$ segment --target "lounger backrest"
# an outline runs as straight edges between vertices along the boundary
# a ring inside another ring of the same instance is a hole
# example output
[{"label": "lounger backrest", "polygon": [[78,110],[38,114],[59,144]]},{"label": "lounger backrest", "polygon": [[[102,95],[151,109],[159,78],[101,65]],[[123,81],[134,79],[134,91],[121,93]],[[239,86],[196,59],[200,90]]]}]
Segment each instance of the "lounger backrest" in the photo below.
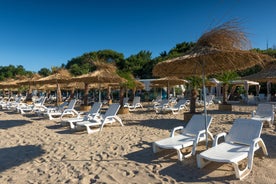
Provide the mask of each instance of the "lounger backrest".
[{"label": "lounger backrest", "polygon": [[168,104],[169,100],[167,99],[165,99],[160,102],[160,106],[162,106],[166,104]]},{"label": "lounger backrest", "polygon": [[256,115],[265,116],[271,116],[273,113],[273,105],[271,104],[265,103],[262,103],[258,104],[256,111]]},{"label": "lounger backrest", "polygon": [[89,114],[94,114],[99,112],[101,107],[102,107],[102,103],[100,102],[95,102],[89,112]]},{"label": "lounger backrest", "polygon": [[[205,115],[200,114],[198,115],[193,115],[192,117],[186,126],[183,133],[194,134],[194,135],[198,134],[199,131],[204,130],[205,130]],[[207,115],[207,131],[212,121],[212,117]]]},{"label": "lounger backrest", "polygon": [[46,97],[41,97],[40,101],[39,102],[40,105],[44,105],[45,101],[46,101]]},{"label": "lounger backrest", "polygon": [[104,118],[110,116],[115,116],[117,113],[120,107],[120,104],[118,103],[114,103],[112,104],[111,104],[105,113],[103,117]]},{"label": "lounger backrest", "polygon": [[262,127],[262,122],[257,120],[247,119],[236,119],[233,124],[227,136],[226,137],[226,141],[243,144],[249,145],[251,144],[253,139],[258,138],[259,138],[261,133]]},{"label": "lounger backrest", "polygon": [[73,109],[74,108],[76,103],[76,99],[74,99],[70,101],[68,106],[67,109]]},{"label": "lounger backrest", "polygon": [[174,107],[178,108],[182,105],[186,104],[186,99],[182,99],[177,102],[177,103]]},{"label": "lounger backrest", "polygon": [[123,105],[124,104],[128,103],[129,99],[128,97],[124,97],[123,101]]},{"label": "lounger backrest", "polygon": [[140,98],[141,97],[137,96],[135,98],[134,96],[133,102],[133,106],[137,105],[136,104],[140,103]]}]

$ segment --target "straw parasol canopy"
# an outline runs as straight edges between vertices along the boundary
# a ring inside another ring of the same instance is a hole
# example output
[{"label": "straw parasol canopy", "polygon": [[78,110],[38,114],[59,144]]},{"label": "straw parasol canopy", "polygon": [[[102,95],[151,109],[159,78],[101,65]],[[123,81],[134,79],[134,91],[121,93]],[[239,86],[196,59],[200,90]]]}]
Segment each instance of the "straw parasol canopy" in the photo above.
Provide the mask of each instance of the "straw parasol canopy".
[{"label": "straw parasol canopy", "polygon": [[72,78],[71,81],[82,82],[90,84],[91,83],[117,83],[124,82],[124,79],[119,76],[116,72],[116,68],[113,64],[109,64],[101,62],[94,62],[95,66],[96,64],[97,69],[96,71],[86,74],[85,74],[75,77]]},{"label": "straw parasol canopy", "polygon": [[41,77],[39,74],[35,73],[34,73],[29,77],[28,77],[21,81],[17,82],[18,84],[23,85],[29,85],[30,86],[31,85],[35,85],[35,81],[39,80]]},{"label": "straw parasol canopy", "polygon": [[68,70],[61,68],[63,69],[60,69],[56,70],[53,74],[46,77],[41,78],[35,81],[36,84],[52,84],[63,83],[68,82],[71,78],[72,77]]},{"label": "straw parasol canopy", "polygon": [[56,84],[57,94],[57,103],[61,102],[62,100],[60,88],[60,84],[63,83],[69,82],[69,81],[72,77],[68,70],[62,68],[53,72],[53,74],[43,78],[41,78],[35,81],[36,84],[44,84],[42,85],[49,84]]},{"label": "straw parasol canopy", "polygon": [[182,85],[186,83],[188,83],[188,81],[183,79],[178,79],[180,78],[173,76],[169,76],[171,77],[166,77],[160,78],[150,82],[150,86],[153,87],[167,87],[167,98],[169,98],[170,91],[169,90],[169,89],[171,86]]},{"label": "straw parasol canopy", "polygon": [[[85,85],[85,100],[84,104],[88,105],[87,104],[87,99],[89,87],[88,85],[93,83],[94,84],[98,84],[98,88],[101,88],[101,85],[105,83],[105,84],[112,83],[116,83],[118,84],[125,81],[124,79],[119,76],[116,72],[117,68],[113,64],[98,61],[93,63],[96,67],[98,69],[93,72],[75,77],[72,78],[71,81],[78,82],[83,82]],[[101,95],[99,92],[99,101],[101,101]]]},{"label": "straw parasol canopy", "polygon": [[154,87],[155,85],[160,86],[169,86],[167,85],[171,86],[180,85],[187,83],[188,83],[188,81],[183,79],[178,79],[180,78],[173,76],[169,76],[171,77],[165,77],[157,79],[153,81],[151,81],[151,83]]},{"label": "straw parasol canopy", "polygon": [[17,80],[9,78],[10,79],[7,79],[4,81],[0,83],[0,87],[1,89],[10,88],[17,88],[18,87]]},{"label": "straw parasol canopy", "polygon": [[260,72],[247,76],[246,76],[241,79],[251,80],[261,82],[267,82],[276,83],[276,62],[271,62],[265,66]]}]

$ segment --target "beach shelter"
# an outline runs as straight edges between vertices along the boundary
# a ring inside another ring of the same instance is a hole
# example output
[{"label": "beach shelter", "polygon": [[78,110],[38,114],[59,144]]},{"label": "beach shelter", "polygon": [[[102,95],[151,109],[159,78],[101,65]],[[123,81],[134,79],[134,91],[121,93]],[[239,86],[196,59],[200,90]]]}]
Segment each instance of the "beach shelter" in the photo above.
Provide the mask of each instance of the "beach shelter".
[{"label": "beach shelter", "polygon": [[[263,64],[263,61],[271,59],[269,56],[260,54],[255,52],[249,51],[250,47],[250,43],[245,34],[240,28],[239,24],[236,20],[232,20],[221,25],[203,34],[198,40],[193,48],[182,56],[164,61],[159,63],[154,67],[153,71],[153,75],[162,77],[167,76],[177,76],[183,78],[189,76],[202,76],[203,87],[205,84],[205,76],[212,74],[221,73],[225,71],[229,71],[242,70],[257,64]],[[204,86],[204,110],[205,116],[207,119],[206,100],[206,91]],[[191,103],[191,105],[194,109],[190,109],[191,113],[195,112],[195,107],[192,103],[195,99],[191,99]],[[207,131],[206,129],[206,143],[207,141]]]},{"label": "beach shelter", "polygon": [[234,80],[229,83],[233,85],[231,91],[232,92],[236,90],[234,89],[238,86],[243,86],[245,90],[246,94],[246,96],[248,95],[249,91],[249,87],[252,86],[256,86],[256,94],[258,95],[260,90],[260,86],[259,82],[252,81],[248,80]]},{"label": "beach shelter", "polygon": [[40,85],[50,84],[54,84],[56,85],[57,93],[57,101],[55,102],[60,103],[62,100],[60,85],[62,83],[64,83],[69,82],[72,77],[68,70],[61,68],[62,69],[58,69],[54,71],[53,70],[53,74],[46,77],[41,78],[35,81],[36,84],[42,84]]},{"label": "beach shelter", "polygon": [[174,76],[168,76],[170,77],[165,77],[154,80],[150,82],[152,87],[156,86],[157,87],[166,87],[167,89],[167,100],[169,97],[170,91],[170,87],[178,85],[182,85],[188,83],[188,81]]},{"label": "beach shelter", "polygon": [[276,62],[274,61],[269,63],[259,72],[251,75],[250,75],[243,77],[243,79],[252,80],[260,82],[266,82],[267,84],[267,96],[270,96],[271,94],[271,83],[276,83]]}]

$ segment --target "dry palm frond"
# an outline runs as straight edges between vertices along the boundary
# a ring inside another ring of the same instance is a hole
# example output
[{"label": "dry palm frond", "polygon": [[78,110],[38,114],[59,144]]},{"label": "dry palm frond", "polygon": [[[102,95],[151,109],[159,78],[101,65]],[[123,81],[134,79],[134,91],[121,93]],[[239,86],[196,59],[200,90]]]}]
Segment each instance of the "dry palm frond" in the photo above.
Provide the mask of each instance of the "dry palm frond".
[{"label": "dry palm frond", "polygon": [[241,79],[251,80],[261,82],[271,82],[275,83],[276,81],[276,62],[271,62],[265,66],[260,72],[247,76],[246,76]]},{"label": "dry palm frond", "polygon": [[215,28],[210,31],[203,34],[199,39],[196,44],[195,49],[203,47],[216,48],[214,49],[225,50],[247,50],[251,48],[251,44],[249,40],[246,35],[241,28],[239,22],[235,20],[231,20]]}]

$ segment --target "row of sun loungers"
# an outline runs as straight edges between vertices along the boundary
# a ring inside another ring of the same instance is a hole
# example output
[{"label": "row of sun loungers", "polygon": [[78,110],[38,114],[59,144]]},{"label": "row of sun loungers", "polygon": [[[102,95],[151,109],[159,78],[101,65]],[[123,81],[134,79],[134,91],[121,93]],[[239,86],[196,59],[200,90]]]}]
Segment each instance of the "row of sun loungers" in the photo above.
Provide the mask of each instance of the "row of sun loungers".
[{"label": "row of sun loungers", "polygon": [[[173,128],[170,137],[155,141],[152,145],[153,152],[156,153],[166,149],[172,149],[176,150],[178,156],[178,160],[182,161],[185,158],[196,155],[197,167],[202,168],[211,162],[231,163],[234,169],[236,178],[242,179],[248,175],[252,169],[255,151],[261,149],[264,155],[268,155],[268,154],[265,144],[260,136],[264,122],[269,122],[269,126],[274,123],[274,105],[266,103],[264,104],[258,104],[257,109],[252,114],[251,119],[235,119],[232,126],[228,134],[223,132],[223,133],[216,134],[215,139],[209,129],[213,119],[209,114],[207,118],[202,114],[194,115],[185,127],[182,126]],[[76,103],[75,99],[71,100],[68,106],[63,105],[59,107],[47,107],[43,105],[44,98],[36,103],[40,102],[41,107],[31,111],[42,114],[50,119],[58,118],[64,123],[69,125],[70,128],[77,131],[82,130],[86,130],[88,134],[102,131],[103,127],[107,124],[111,124],[117,122],[122,126],[124,126],[121,119],[117,114],[121,104],[115,103],[110,105],[104,114],[100,114],[102,103],[98,102],[94,103],[90,111],[86,114],[81,116],[81,114],[74,109]],[[198,154],[196,153],[197,145],[201,142],[208,141],[208,136],[213,142],[213,146]],[[240,169],[239,164],[246,158],[247,162],[246,168]],[[191,151],[187,154],[183,154],[182,149],[187,149],[185,148],[192,147]],[[182,100],[178,100],[179,104],[185,104],[188,101]],[[63,118],[68,115],[71,116],[76,116],[73,118]],[[31,109],[35,109],[35,104],[33,104]],[[219,141],[223,136],[224,142]]]}]

